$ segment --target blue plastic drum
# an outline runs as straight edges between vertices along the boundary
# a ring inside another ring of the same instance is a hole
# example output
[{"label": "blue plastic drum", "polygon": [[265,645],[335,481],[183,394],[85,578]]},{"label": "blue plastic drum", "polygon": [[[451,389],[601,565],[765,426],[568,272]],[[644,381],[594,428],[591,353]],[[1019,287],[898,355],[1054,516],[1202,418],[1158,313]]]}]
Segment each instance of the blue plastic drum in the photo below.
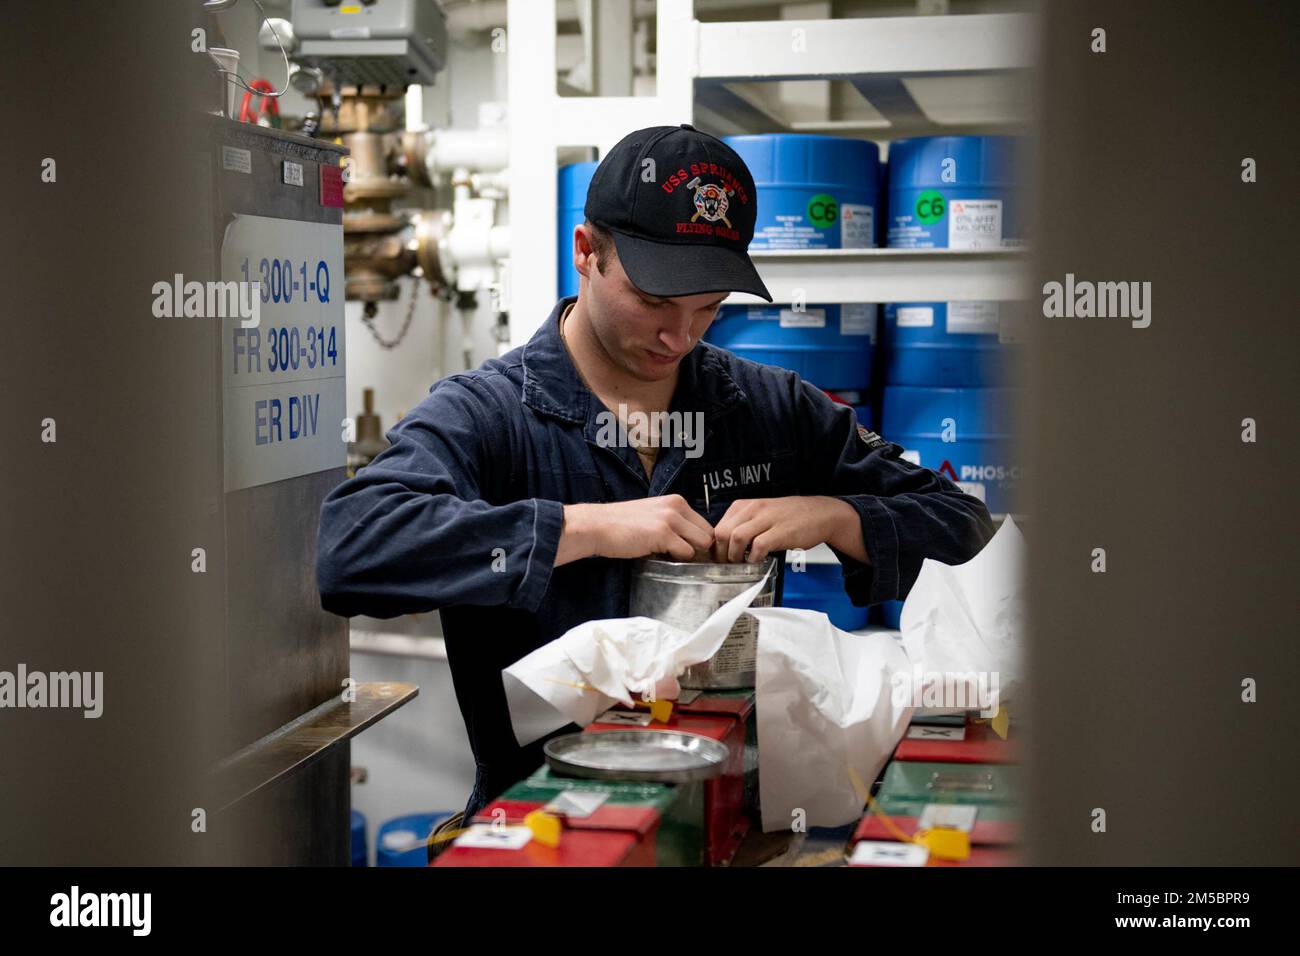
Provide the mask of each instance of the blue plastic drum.
[{"label": "blue plastic drum", "polygon": [[841,564],[805,563],[803,571],[795,571],[788,562],[783,580],[782,606],[825,612],[836,628],[851,631],[867,626],[870,607],[855,607],[845,592]]},{"label": "blue plastic drum", "polygon": [[376,867],[424,867],[428,865],[427,839],[435,826],[443,820],[452,815],[451,811],[412,814],[391,819],[379,827],[376,842]]},{"label": "blue plastic drum", "polygon": [[867,141],[830,136],[799,134],[765,134],[724,137],[724,141],[738,153],[752,174],[757,192],[757,221],[751,249],[816,249],[869,248],[878,245],[880,174],[879,147]]},{"label": "blue plastic drum", "polygon": [[561,166],[558,172],[557,235],[558,280],[557,287],[560,299],[578,294],[579,277],[574,267],[572,255],[572,238],[574,228],[585,221],[584,209],[589,185],[598,164],[594,161]]},{"label": "blue plastic drum", "polygon": [[939,136],[897,140],[890,145],[888,160],[888,213],[887,245],[892,248],[994,249],[1023,245],[1027,212],[1020,187],[1025,148],[1024,139],[1004,136]]},{"label": "blue plastic drum", "polygon": [[904,601],[889,601],[873,607],[876,612],[876,623],[896,630],[900,628],[901,612]]},{"label": "blue plastic drum", "polygon": [[368,865],[368,855],[366,837],[366,818],[359,811],[351,810],[351,866],[356,867],[364,867]]},{"label": "blue plastic drum", "polygon": [[959,387],[995,387],[1008,385],[1016,347],[1003,341],[999,320],[1002,303],[984,301],[887,304],[884,308],[883,348],[884,352],[884,383],[890,385]]},{"label": "blue plastic drum", "polygon": [[[867,248],[877,246],[880,170],[878,146],[865,141],[828,136],[795,134],[769,134],[726,137],[725,141],[742,157],[754,178],[757,194],[757,222],[750,250]],[[827,390],[863,390],[870,384],[879,316],[878,305],[828,303],[797,309],[782,305],[762,307],[724,306],[705,339],[750,360],[793,370],[810,383]]]},{"label": "blue plastic drum", "polygon": [[983,500],[991,514],[1005,514],[1016,510],[1013,505],[1022,470],[1014,455],[1011,416],[1020,398],[1020,390],[1009,388],[932,388],[890,385],[883,389],[881,435],[904,448],[904,457],[947,476],[968,493]]},{"label": "blue plastic drum", "polygon": [[706,340],[752,361],[790,369],[812,384],[827,390],[865,390],[870,383],[878,325],[878,306],[871,304],[814,305],[798,312],[786,306],[725,306],[706,333]]}]

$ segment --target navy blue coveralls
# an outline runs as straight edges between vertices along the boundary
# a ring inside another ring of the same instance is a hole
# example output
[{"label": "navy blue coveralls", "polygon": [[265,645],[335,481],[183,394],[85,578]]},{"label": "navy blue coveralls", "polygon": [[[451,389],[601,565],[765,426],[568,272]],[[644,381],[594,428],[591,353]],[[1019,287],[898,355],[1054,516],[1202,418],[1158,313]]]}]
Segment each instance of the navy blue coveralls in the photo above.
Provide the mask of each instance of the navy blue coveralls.
[{"label": "navy blue coveralls", "polygon": [[870,565],[841,554],[846,592],[858,606],[901,598],[912,586],[926,556],[952,565],[970,560],[994,533],[985,505],[939,474],[898,458],[902,448],[858,427],[854,413],[789,371],[745,360],[702,342],[683,359],[671,411],[704,412],[703,455],[688,457],[684,447],[662,447],[649,480],[634,448],[609,443],[603,405],[581,381],[558,333],[558,320],[572,298],[562,300],[530,342],[471,371],[435,382],[428,396],[387,434],[392,446],[329,494],[321,507],[316,571],[323,609],[346,616],[390,617],[439,609],[455,689],[478,769],[466,812],[469,816],[542,764],[541,740],[521,749],[512,734],[501,670],[581,622],[628,615],[630,562],[594,557],[553,567],[567,503],[610,502],[679,493],[713,525],[737,499],[830,494],[850,503],[859,514]]}]

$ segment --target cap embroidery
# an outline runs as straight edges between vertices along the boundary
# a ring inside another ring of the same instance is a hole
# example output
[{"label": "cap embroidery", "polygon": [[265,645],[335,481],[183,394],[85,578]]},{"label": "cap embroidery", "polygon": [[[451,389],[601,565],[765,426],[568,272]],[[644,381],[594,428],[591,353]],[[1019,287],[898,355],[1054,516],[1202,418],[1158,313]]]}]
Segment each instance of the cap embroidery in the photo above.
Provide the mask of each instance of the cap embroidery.
[{"label": "cap embroidery", "polygon": [[702,183],[699,176],[686,185],[694,190],[694,203],[696,210],[690,221],[694,222],[702,216],[713,223],[720,220],[730,229],[732,224],[726,217],[729,201],[728,196],[731,191],[723,189],[720,185],[713,183]]}]

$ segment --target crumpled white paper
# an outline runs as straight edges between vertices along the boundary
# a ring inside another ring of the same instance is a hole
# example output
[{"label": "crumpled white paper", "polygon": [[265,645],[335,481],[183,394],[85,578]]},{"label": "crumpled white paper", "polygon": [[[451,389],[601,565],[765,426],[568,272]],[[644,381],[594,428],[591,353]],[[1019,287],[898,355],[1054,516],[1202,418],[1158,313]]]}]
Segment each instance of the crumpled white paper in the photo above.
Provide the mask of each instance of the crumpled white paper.
[{"label": "crumpled white paper", "polygon": [[[912,663],[911,673],[895,685],[922,690],[919,700],[913,692],[913,703],[930,707],[976,709],[989,718],[1014,697],[1023,671],[1022,652],[1027,613],[1024,587],[1025,539],[1012,518],[1007,517],[992,539],[967,563],[951,566],[927,558],[902,608],[900,623],[903,645]],[[936,683],[944,684],[940,695]],[[949,698],[932,704],[938,698]]]},{"label": "crumpled white paper", "polygon": [[969,710],[990,702],[995,714],[999,689],[1003,701],[1009,699],[1020,674],[1019,652],[1024,628],[1024,539],[1010,517],[974,559],[955,567],[927,559],[901,611],[902,634],[884,630],[855,635],[835,628],[824,614],[792,609],[750,609],[759,622],[756,701],[763,831],[789,829],[801,809],[805,826],[841,826],[861,817],[863,800],[847,769],[851,767],[865,786],[873,782],[905,732],[915,707],[928,706],[926,690],[949,691],[957,678]]},{"label": "crumpled white paper", "polygon": [[788,830],[797,822],[807,826],[839,826],[861,818],[864,800],[848,771],[851,766],[862,784],[870,786],[893,751],[911,717],[911,706],[897,706],[890,691],[893,674],[908,670],[909,661],[892,630],[858,635],[836,629],[824,613],[788,608],[760,608],[749,611],[759,620],[756,699],[761,814],[763,831]]},{"label": "crumpled white paper", "polygon": [[759,594],[767,577],[719,608],[693,634],[646,617],[598,620],[579,625],[503,670],[503,680],[516,740],[522,747],[572,722],[584,726],[618,702],[632,708],[634,695],[670,699],[680,691],[675,680],[690,666],[710,659],[723,643],[737,618]]},{"label": "crumpled white paper", "polygon": [[[1010,517],[978,556],[958,567],[927,559],[902,611],[902,633],[881,630],[860,635],[841,631],[823,613],[789,608],[748,608],[758,622],[756,709],[763,831],[787,829],[797,820],[807,826],[841,826],[860,818],[864,804],[849,769],[868,786],[889,758],[911,719],[915,699],[898,691],[919,674],[1000,672],[1002,700],[1019,676],[1019,649],[1024,623],[1023,580],[1024,540]],[[523,746],[572,722],[584,726],[617,702],[631,707],[634,695],[654,689],[661,698],[687,666],[709,659],[762,588],[761,582],[721,607],[692,635],[645,617],[583,623],[502,672],[516,738]]]}]

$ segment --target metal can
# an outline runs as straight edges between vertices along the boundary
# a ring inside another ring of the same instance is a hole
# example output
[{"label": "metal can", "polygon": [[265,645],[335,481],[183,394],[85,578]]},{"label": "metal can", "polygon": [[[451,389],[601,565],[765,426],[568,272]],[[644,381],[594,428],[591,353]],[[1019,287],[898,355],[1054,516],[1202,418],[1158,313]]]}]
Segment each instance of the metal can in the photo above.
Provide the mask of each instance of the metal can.
[{"label": "metal can", "polygon": [[[646,558],[636,562],[631,582],[630,615],[652,618],[686,631],[694,631],[725,603],[751,587],[768,574],[767,581],[751,606],[773,606],[776,586],[776,558],[770,556],[761,563],[730,564],[703,562],[679,562]],[[752,688],[755,684],[758,623],[753,616],[743,612],[712,659],[689,667],[678,681],[683,688],[708,689]]]}]

